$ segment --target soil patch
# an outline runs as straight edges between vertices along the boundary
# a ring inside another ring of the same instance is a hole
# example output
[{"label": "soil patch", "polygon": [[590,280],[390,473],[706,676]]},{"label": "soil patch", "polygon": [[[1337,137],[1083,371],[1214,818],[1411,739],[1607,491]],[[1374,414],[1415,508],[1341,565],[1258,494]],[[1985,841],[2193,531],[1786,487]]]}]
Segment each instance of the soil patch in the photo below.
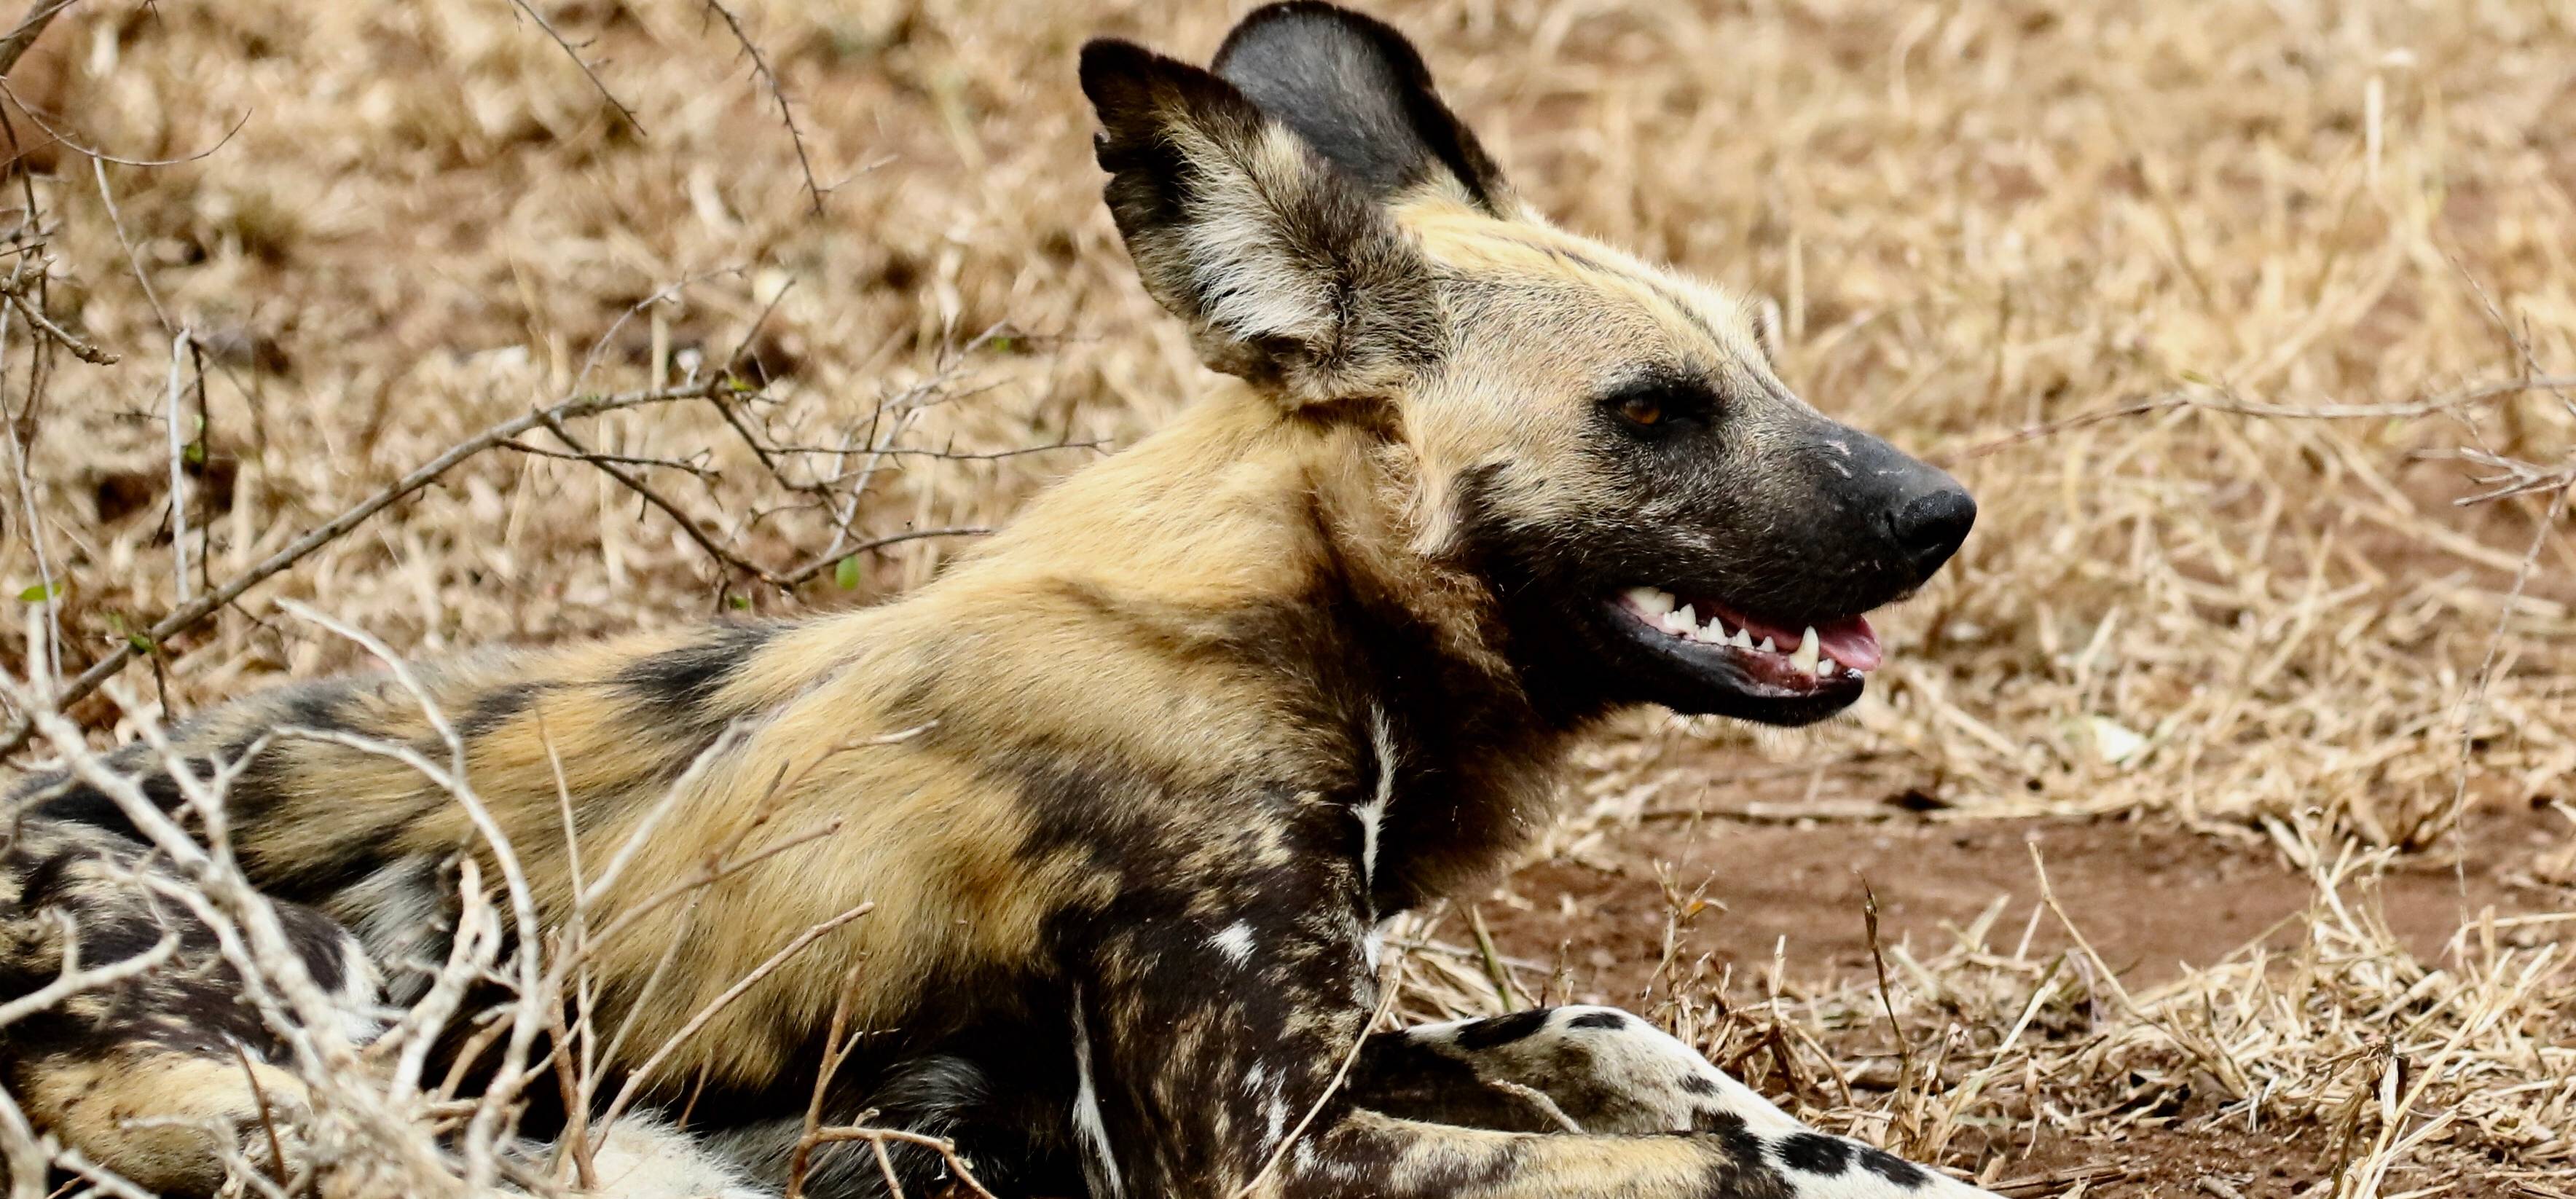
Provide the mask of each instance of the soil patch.
[{"label": "soil patch", "polygon": [[[1668,955],[1683,972],[1703,954],[1741,976],[1769,969],[1776,951],[1800,979],[1871,967],[1863,903],[1876,893],[1883,945],[1907,945],[1920,956],[1938,952],[2000,898],[2003,908],[1986,937],[1990,949],[2010,954],[2028,937],[2030,952],[2047,955],[2071,944],[2061,923],[2041,908],[2034,846],[2061,903],[2089,941],[2132,987],[2170,980],[2186,965],[2212,964],[2258,938],[2284,948],[2295,943],[2314,890],[2308,876],[2268,842],[2237,842],[2159,822],[2046,820],[1946,821],[1911,813],[1865,822],[1752,822],[1712,808],[1706,815],[1666,815],[1612,836],[1578,860],[1556,859],[1529,864],[1479,907],[1501,951],[1521,962],[1564,963],[1575,994],[1605,1002],[1635,1001]],[[2471,812],[2465,870],[2456,875],[2449,861],[2405,857],[2347,890],[2347,901],[2378,895],[2391,930],[2422,960],[2436,961],[2463,920],[2491,904],[2503,915],[2551,908],[2564,900],[2511,881],[2535,854],[2566,843],[2563,821],[2527,808],[2492,808]],[[1676,921],[1695,895],[1698,914]]]}]

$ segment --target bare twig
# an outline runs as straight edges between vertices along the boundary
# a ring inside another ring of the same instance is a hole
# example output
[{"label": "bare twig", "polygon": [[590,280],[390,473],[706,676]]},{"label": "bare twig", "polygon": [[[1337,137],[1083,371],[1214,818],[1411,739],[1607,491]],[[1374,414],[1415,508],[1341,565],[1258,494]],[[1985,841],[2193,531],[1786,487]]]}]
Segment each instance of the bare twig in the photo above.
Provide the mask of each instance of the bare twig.
[{"label": "bare twig", "polygon": [[584,444],[559,420],[549,416],[543,420],[549,431],[570,450],[573,456],[592,465],[671,518],[702,551],[727,567],[785,590],[793,587],[792,582],[718,544],[691,516],[644,481],[622,467],[617,459],[597,453]]},{"label": "bare twig", "polygon": [[80,965],[77,939],[68,917],[64,918],[62,959],[55,979],[44,986],[0,1004],[0,1029],[83,992],[110,987],[150,971],[167,961],[179,946],[176,933],[165,933],[158,942],[136,953],[104,965],[84,968]]},{"label": "bare twig", "polygon": [[2028,426],[2004,436],[1928,458],[1945,466],[1986,456],[2018,444],[2109,421],[2185,408],[2197,408],[2237,415],[2283,419],[2320,420],[2413,419],[2451,411],[2464,404],[2525,391],[2576,386],[2576,377],[2543,376],[2490,382],[2463,388],[2421,401],[2399,404],[2273,405],[2212,396],[2192,390],[2177,391],[2122,406]]},{"label": "bare twig", "polygon": [[40,271],[0,289],[0,298],[5,298],[9,305],[25,315],[34,328],[70,351],[75,357],[93,365],[111,365],[121,360],[119,355],[100,348],[65,330],[42,311],[41,307],[28,299],[24,293],[42,276]]},{"label": "bare twig", "polygon": [[[671,389],[578,397],[500,423],[454,445],[365,500],[309,531],[222,585],[173,611],[144,632],[141,639],[157,645],[188,629],[259,584],[351,530],[391,504],[433,482],[464,461],[547,423],[646,405],[701,399],[721,388],[735,386],[729,378],[715,378]],[[132,638],[122,641],[68,684],[53,698],[57,707],[66,706],[87,695],[131,661],[138,651]],[[26,743],[32,727],[23,715],[0,740],[0,754],[10,753]]]},{"label": "bare twig", "polygon": [[212,155],[233,139],[246,124],[251,115],[251,110],[244,110],[217,141],[202,150],[166,159],[138,159],[121,156],[81,143],[47,122],[11,90],[4,78],[0,78],[0,96],[4,96],[23,113],[53,142],[63,145],[91,159],[138,167],[170,166],[196,161]]},{"label": "bare twig", "polygon": [[789,101],[776,74],[737,16],[719,0],[703,0],[704,6],[726,25],[751,61],[756,75],[761,79],[778,109],[793,144],[810,202],[812,215],[823,214],[825,191],[816,180],[802,133],[796,123]]},{"label": "bare twig", "polygon": [[125,227],[106,172],[106,160],[94,157],[91,161],[97,190],[114,232],[128,259],[130,268],[145,298],[166,333],[175,335],[179,332],[144,269],[139,252]]},{"label": "bare twig", "polygon": [[603,1127],[613,1126],[663,1062],[692,1036],[743,995],[798,954],[832,932],[873,910],[873,901],[858,904],[833,917],[809,927],[704,1006],[633,1071],[598,1123]]},{"label": "bare twig", "polygon": [[516,7],[550,37],[588,78],[600,95],[639,137],[646,136],[646,130],[631,108],[616,96],[568,40],[527,0],[512,0]]},{"label": "bare twig", "polygon": [[37,0],[30,10],[8,34],[0,37],[0,77],[5,77],[55,17],[79,0]]},{"label": "bare twig", "polygon": [[174,335],[168,376],[166,421],[168,449],[169,513],[174,569],[174,602],[183,607],[189,599],[187,551],[187,492],[184,465],[187,438],[184,429],[182,360],[190,343],[190,333],[184,328]]}]

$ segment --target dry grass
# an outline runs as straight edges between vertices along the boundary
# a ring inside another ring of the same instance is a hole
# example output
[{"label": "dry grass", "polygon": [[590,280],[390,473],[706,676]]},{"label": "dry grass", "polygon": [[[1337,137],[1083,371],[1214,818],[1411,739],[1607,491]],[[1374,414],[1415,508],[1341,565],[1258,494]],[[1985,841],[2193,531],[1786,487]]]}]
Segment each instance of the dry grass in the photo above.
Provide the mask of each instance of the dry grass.
[{"label": "dry grass", "polygon": [[[1573,844],[1705,783],[1650,768],[1677,739],[1826,765],[1848,795],[1916,794],[1945,819],[2079,815],[2175,819],[2316,876],[2308,938],[2288,956],[2248,951],[2158,990],[2128,995],[2099,963],[2013,952],[2009,928],[1891,964],[1891,994],[1798,981],[1685,987],[1670,1015],[1767,1087],[1795,1089],[1817,1115],[2006,1176],[2034,1139],[2107,1155],[2142,1128],[2258,1128],[2319,1159],[2317,1194],[2576,1194],[2576,996],[2557,922],[2474,922],[2440,961],[2418,961],[2376,923],[2355,879],[2376,852],[2448,853],[2453,825],[2514,805],[2576,802],[2576,540],[2556,502],[2576,444],[2576,390],[2519,383],[2576,373],[2576,14],[2557,3],[1748,3],[1438,0],[1390,5],[1526,192],[1562,222],[1784,302],[1788,379],[1827,410],[1954,464],[1985,509],[1962,560],[1885,626],[1893,663],[1850,720],[1792,739],[1640,719],[1595,757]],[[1179,331],[1137,289],[1098,199],[1071,51],[1098,32],[1204,54],[1232,17],[1224,6],[864,1],[736,7],[794,107],[802,153],[728,28],[686,0],[532,2],[599,80],[507,0],[385,4],[87,2],[68,12],[9,78],[53,267],[46,310],[123,361],[100,368],[54,354],[47,399],[29,411],[26,325],[11,323],[0,391],[32,447],[0,506],[0,580],[61,589],[0,626],[5,660],[69,675],[180,603],[167,524],[169,321],[192,330],[210,358],[186,560],[198,595],[473,432],[580,390],[651,388],[748,343],[773,386],[752,410],[774,444],[974,450],[1135,439],[1184,403],[1200,378]],[[927,578],[953,540],[895,543],[789,590],[723,570],[668,517],[586,463],[492,452],[305,559],[126,677],[182,714],[272,677],[355,664],[350,644],[275,610],[297,598],[411,652],[689,619],[731,603],[791,612],[873,598]],[[798,484],[865,464],[808,454],[773,474],[709,404],[600,417],[593,450],[701,462],[714,476],[652,467],[658,490],[747,563],[792,567],[834,537],[988,525],[1088,449],[981,460],[886,457],[856,509],[818,510]],[[2538,908],[2570,909],[2576,843],[2518,865]],[[1416,1013],[1493,1003],[1474,971],[1421,976]],[[165,166],[106,165],[123,239],[85,157],[36,129],[26,109],[84,145]],[[128,736],[165,712],[92,699],[73,709],[98,736]],[[1908,1030],[1915,1071],[1883,1081],[1887,1012]]]}]

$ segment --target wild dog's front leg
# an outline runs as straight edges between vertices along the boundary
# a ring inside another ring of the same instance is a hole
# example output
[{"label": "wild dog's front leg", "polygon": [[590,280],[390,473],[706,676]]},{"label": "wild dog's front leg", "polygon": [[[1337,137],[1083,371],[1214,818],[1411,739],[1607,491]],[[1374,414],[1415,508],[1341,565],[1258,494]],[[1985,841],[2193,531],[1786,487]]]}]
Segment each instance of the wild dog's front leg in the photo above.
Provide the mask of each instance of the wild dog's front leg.
[{"label": "wild dog's front leg", "polygon": [[1135,898],[1157,912],[1132,911],[1110,921],[1079,982],[1072,1022],[1077,1079],[1073,1123],[1094,1198],[1271,1196],[1513,1199],[1850,1199],[1902,1195],[1961,1196],[1982,1193],[1927,1170],[1873,1170],[1863,1148],[1836,1138],[1736,1117],[1711,1119],[1705,1128],[1645,1135],[1495,1131],[1406,1119],[1366,1109],[1331,1082],[1375,1005],[1376,983],[1355,902],[1344,905],[1341,879],[1295,880],[1272,876],[1259,884]]},{"label": "wild dog's front leg", "polygon": [[1348,1086],[1355,1104],[1398,1119],[1507,1131],[1647,1134],[1660,1132],[1745,1130],[1770,1142],[1766,1152],[1800,1194],[1853,1194],[1920,1189],[1932,1183],[1934,1173],[1879,1149],[1809,1128],[1644,1019],[1614,1008],[1576,1005],[1414,1027],[1370,1036]]},{"label": "wild dog's front leg", "polygon": [[1713,1128],[1732,1120],[1760,1133],[1796,1134],[1807,1128],[1677,1039],[1632,1014],[1608,1006],[1574,1005],[1411,1027],[1371,1035],[1348,1084],[1355,1103],[1401,1118],[1510,1131],[1618,1133],[1651,1133]]}]

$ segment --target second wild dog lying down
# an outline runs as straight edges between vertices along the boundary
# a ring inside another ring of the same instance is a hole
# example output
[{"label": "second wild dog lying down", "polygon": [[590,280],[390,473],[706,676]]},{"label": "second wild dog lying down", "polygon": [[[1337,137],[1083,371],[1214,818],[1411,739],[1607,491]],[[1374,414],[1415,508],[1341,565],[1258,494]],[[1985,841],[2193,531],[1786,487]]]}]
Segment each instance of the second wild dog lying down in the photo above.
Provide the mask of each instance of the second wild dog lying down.
[{"label": "second wild dog lying down", "polygon": [[[656,912],[597,960],[599,1020],[634,1020],[623,1069],[800,932],[866,900],[876,907],[781,967],[675,1051],[647,1099],[689,1112],[698,1150],[760,1188],[782,1185],[837,995],[856,967],[852,1027],[878,1030],[836,1077],[825,1116],[951,1136],[982,1181],[1005,1194],[1136,1196],[1844,1197],[1982,1192],[1873,1149],[1807,1130],[1643,1021],[1609,1009],[1559,1009],[1371,1035],[1381,925],[1399,912],[1488,883],[1550,819],[1558,763],[1585,728],[1633,704],[1797,726],[1850,705],[1881,656],[1864,614],[1920,587],[1961,545],[1975,508],[1951,478],[1805,405],[1779,380],[1757,308],[1539,220],[1435,93],[1417,52],[1390,27],[1319,3],[1254,12],[1204,70],[1114,40],[1084,47],[1079,78],[1098,113],[1107,202],[1145,284],[1228,381],[1159,433],[1072,476],[940,579],[888,605],[798,621],[706,627],[463,659],[419,670],[464,743],[472,784],[515,846],[545,919],[563,920],[574,887],[554,762],[592,862],[623,841],[700,754],[714,753],[617,882],[609,910],[667,888],[764,804],[780,830],[842,822],[839,831]],[[379,676],[301,684],[210,713],[173,734],[192,761],[229,770],[230,832],[248,874],[306,927],[317,975],[409,998],[445,950],[460,854],[494,866],[459,805],[402,763],[299,730],[435,745],[419,703]],[[151,977],[0,1044],[7,1085],[45,1130],[155,1186],[207,1190],[221,1174],[211,1145],[131,1119],[228,1120],[254,1138],[256,1107],[218,1030],[273,1056],[272,1030],[210,1027],[223,972]],[[99,863],[138,860],[132,823],[95,786],[58,776],[32,785],[1,875],[13,930],[60,910],[101,929],[139,911]],[[822,1151],[808,1194],[870,1196],[885,1187],[867,1145]],[[919,1147],[894,1148],[909,1194],[929,1193],[943,1165]],[[9,978],[46,978],[44,937],[15,936]]]}]

